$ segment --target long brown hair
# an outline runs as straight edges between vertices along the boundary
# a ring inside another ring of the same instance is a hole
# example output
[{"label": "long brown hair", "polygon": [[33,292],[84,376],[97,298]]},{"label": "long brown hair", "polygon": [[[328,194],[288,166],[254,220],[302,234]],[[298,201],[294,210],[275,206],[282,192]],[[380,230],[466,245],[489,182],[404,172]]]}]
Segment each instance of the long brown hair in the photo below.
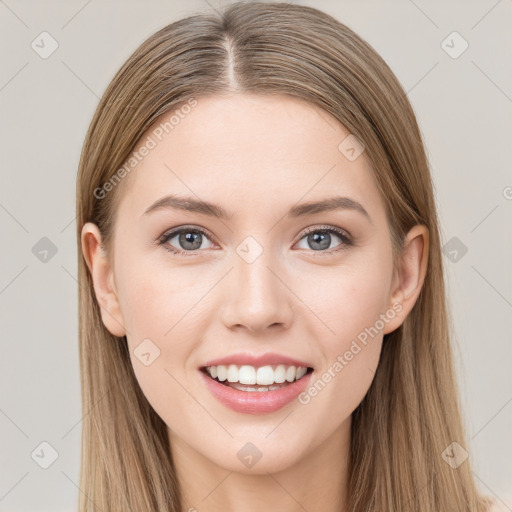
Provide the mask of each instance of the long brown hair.
[{"label": "long brown hair", "polygon": [[99,226],[105,248],[110,252],[121,185],[102,197],[97,191],[117,174],[142,136],[162,114],[208,95],[222,95],[233,91],[294,96],[307,101],[332,115],[363,143],[387,209],[396,266],[404,238],[411,227],[419,223],[428,226],[430,243],[426,278],[419,299],[401,327],[384,337],[380,362],[369,391],[352,416],[348,511],[480,512],[486,510],[486,500],[478,494],[467,459],[456,468],[444,461],[443,452],[454,442],[467,447],[454,374],[450,341],[451,328],[446,304],[439,231],[430,172],[420,131],[406,93],[388,66],[369,44],[338,20],[314,8],[284,3],[233,3],[220,14],[197,14],[164,27],[142,43],[113,78],[96,109],[82,149],[77,182],[77,235],[78,243],[80,356],[83,408],[83,418],[80,511],[90,511],[96,506],[105,511],[181,511],[180,492],[165,425],[146,400],[133,373],[125,339],[113,336],[102,323],[100,310],[82,252],[80,236],[84,222],[93,222]]}]

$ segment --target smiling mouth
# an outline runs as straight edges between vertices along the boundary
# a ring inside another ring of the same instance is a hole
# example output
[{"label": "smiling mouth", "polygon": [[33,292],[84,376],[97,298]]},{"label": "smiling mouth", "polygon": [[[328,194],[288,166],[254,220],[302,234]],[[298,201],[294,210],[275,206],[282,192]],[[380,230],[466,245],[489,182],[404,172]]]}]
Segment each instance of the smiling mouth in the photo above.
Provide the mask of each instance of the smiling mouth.
[{"label": "smiling mouth", "polygon": [[228,387],[241,391],[252,392],[265,392],[278,390],[288,386],[294,382],[298,381],[308,374],[314,371],[312,367],[300,367],[280,364],[282,365],[268,365],[257,367],[246,365],[229,365],[207,366],[200,369],[213,380]]}]

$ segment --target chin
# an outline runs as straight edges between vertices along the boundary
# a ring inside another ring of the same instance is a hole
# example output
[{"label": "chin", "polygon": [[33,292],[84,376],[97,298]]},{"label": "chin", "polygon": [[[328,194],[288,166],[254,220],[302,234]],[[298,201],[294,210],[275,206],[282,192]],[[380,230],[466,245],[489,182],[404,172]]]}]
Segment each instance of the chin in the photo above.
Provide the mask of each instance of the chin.
[{"label": "chin", "polygon": [[[253,475],[265,475],[269,473],[277,473],[288,469],[299,463],[304,454],[304,444],[298,439],[293,443],[283,444],[283,436],[277,436],[271,440],[261,436],[243,436],[243,440],[232,439],[229,446],[219,446],[220,450],[214,453],[202,454],[214,464],[226,470],[242,474]],[[228,458],[227,453],[231,454]]]}]

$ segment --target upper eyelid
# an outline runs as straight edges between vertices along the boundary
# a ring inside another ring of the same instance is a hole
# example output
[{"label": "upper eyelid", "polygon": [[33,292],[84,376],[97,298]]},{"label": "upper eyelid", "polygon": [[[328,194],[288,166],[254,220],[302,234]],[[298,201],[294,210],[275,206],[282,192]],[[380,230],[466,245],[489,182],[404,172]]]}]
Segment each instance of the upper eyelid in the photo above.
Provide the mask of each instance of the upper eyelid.
[{"label": "upper eyelid", "polygon": [[158,237],[158,240],[170,239],[182,232],[191,231],[197,231],[208,236],[211,240],[216,238],[210,232],[210,231],[204,228],[200,228],[199,226],[186,226],[182,227],[172,228],[168,230]]},{"label": "upper eyelid", "polygon": [[320,231],[324,231],[333,232],[336,234],[343,234],[348,238],[352,240],[352,236],[346,229],[333,226],[326,225],[320,226],[316,225],[305,228],[305,229],[301,238],[311,232]]}]

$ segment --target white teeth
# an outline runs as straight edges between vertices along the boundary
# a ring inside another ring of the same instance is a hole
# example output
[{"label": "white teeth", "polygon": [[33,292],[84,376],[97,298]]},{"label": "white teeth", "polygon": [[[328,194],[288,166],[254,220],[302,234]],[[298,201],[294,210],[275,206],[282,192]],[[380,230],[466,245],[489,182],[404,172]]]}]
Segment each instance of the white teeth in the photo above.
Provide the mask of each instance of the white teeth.
[{"label": "white teeth", "polygon": [[288,382],[292,382],[295,380],[296,374],[296,370],[295,366],[291,366],[287,368],[286,373],[286,379]]},{"label": "white teeth", "polygon": [[238,368],[236,365],[229,365],[227,371],[227,380],[232,383],[234,382],[238,382],[239,377],[239,373]]},{"label": "white teeth", "polygon": [[274,373],[274,379],[275,383],[284,383],[286,379],[286,367],[283,365],[278,365]]},{"label": "white teeth", "polygon": [[221,365],[220,366],[214,367],[209,367],[208,370],[210,370],[210,374],[213,378],[213,376],[211,373],[211,368],[216,368],[217,372],[217,377],[220,382],[225,381],[227,376],[227,371],[225,366]]},{"label": "white teeth", "polygon": [[260,388],[250,388],[244,387],[243,390],[248,391],[261,391],[277,389],[281,386],[274,386],[272,385],[288,382],[293,382],[302,378],[307,372],[307,367],[302,367],[288,366],[281,364],[274,367],[270,365],[263,366],[258,368],[248,365],[239,366],[233,364],[205,367],[208,373],[213,379],[217,378],[221,382],[238,383],[248,385],[270,386],[270,388],[258,387]]},{"label": "white teeth", "polygon": [[236,384],[233,384],[231,387],[242,391],[255,392],[257,391],[257,388],[248,386],[244,386]]},{"label": "white teeth", "polygon": [[307,373],[307,369],[302,367],[298,367],[296,373],[296,378],[297,380],[301,378]]},{"label": "white teeth", "polygon": [[257,383],[256,371],[254,367],[247,365],[245,365],[240,367],[238,374],[239,374],[238,382],[242,384],[247,384],[249,385]]},{"label": "white teeth", "polygon": [[274,383],[274,371],[271,366],[266,366],[258,368],[256,378],[256,383],[259,385],[269,385]]},{"label": "white teeth", "polygon": [[229,385],[231,387],[241,391],[248,392],[263,392],[276,390],[281,388],[282,386],[283,385],[260,386],[258,388],[250,386],[243,385],[238,383],[233,383]]}]

